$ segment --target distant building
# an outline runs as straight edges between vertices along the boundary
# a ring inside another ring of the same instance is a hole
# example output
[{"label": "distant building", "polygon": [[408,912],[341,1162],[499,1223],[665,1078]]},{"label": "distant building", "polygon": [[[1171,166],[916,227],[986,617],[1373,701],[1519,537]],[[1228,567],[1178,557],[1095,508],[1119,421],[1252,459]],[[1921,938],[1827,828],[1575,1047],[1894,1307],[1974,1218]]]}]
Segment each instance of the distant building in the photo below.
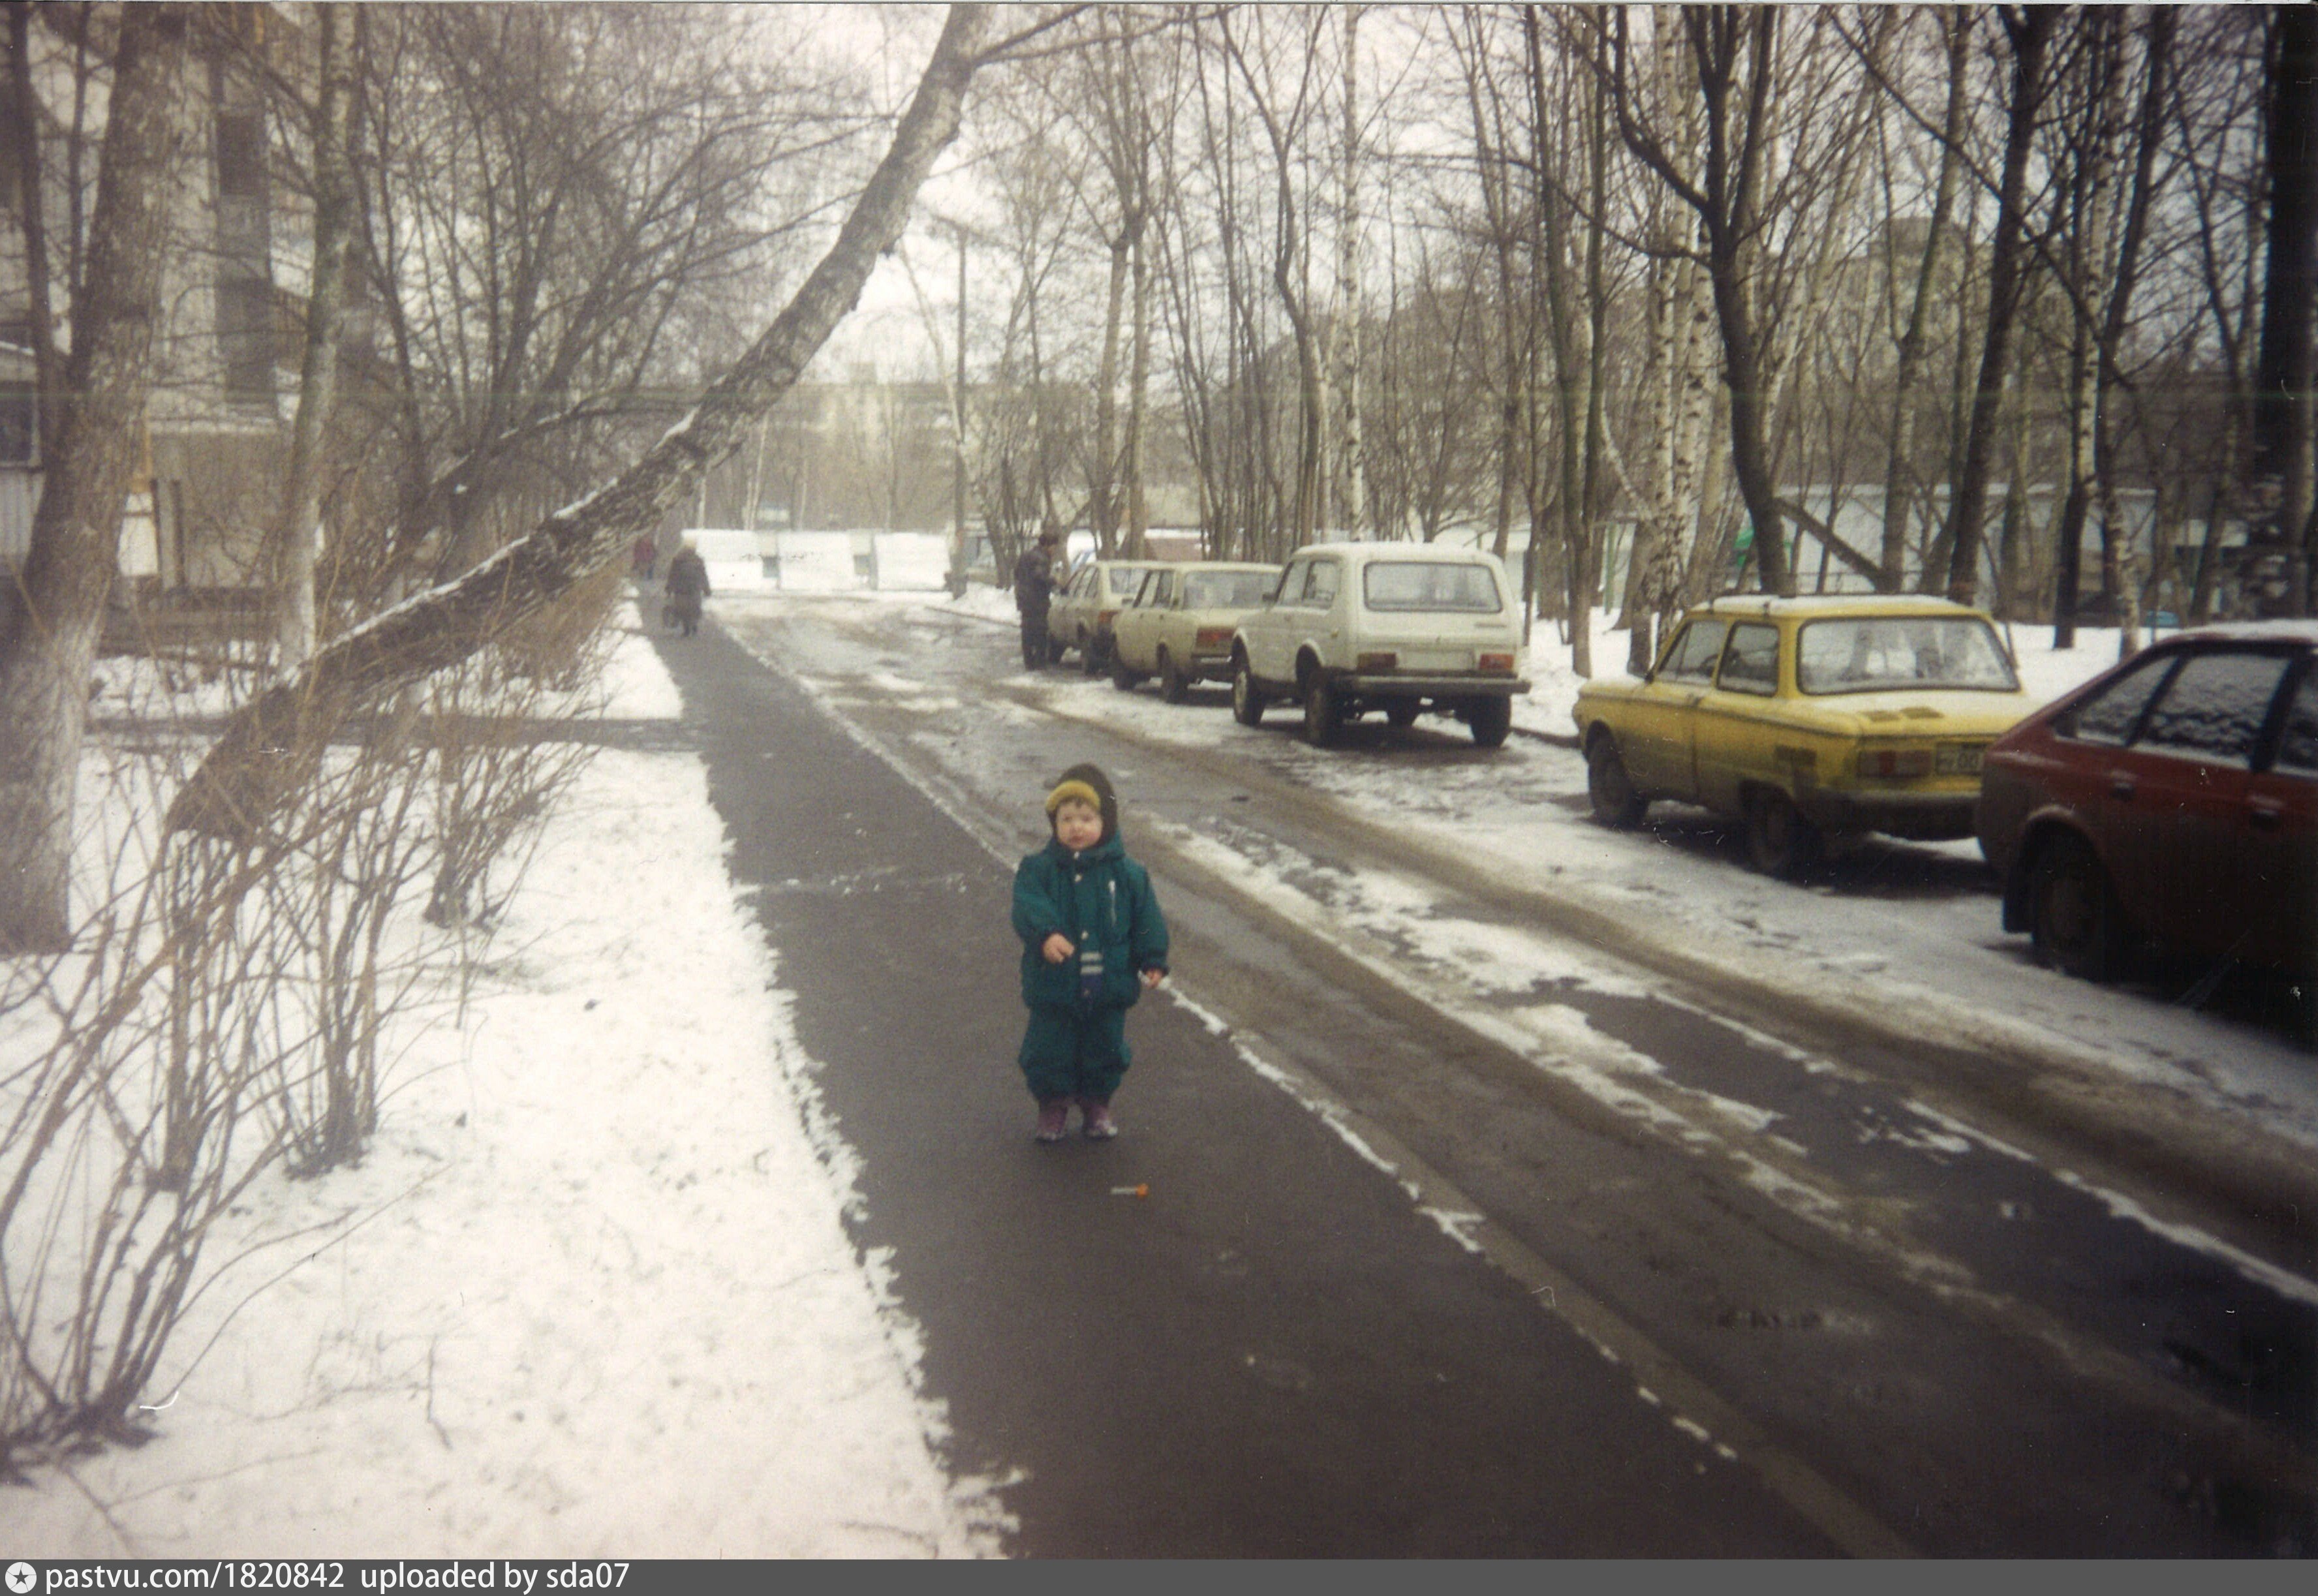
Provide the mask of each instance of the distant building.
[{"label": "distant building", "polygon": [[[303,304],[279,285],[284,264],[307,232],[302,203],[269,177],[267,106],[244,49],[261,58],[280,53],[288,15],[271,6],[218,7],[211,20],[239,38],[196,31],[210,45],[188,62],[184,113],[196,122],[184,172],[167,188],[175,210],[155,344],[156,372],[122,526],[117,603],[246,592],[254,587],[263,534],[274,516],[286,445],[281,366],[296,358]],[[31,62],[46,228],[50,238],[49,300],[59,346],[71,313],[70,285],[63,277],[68,219],[91,210],[103,130],[103,96],[75,82],[76,70],[91,71],[63,31],[64,8],[34,8]],[[14,158],[0,181],[0,565],[15,566],[27,555],[49,418],[39,414],[32,378],[31,292]],[[77,197],[67,193],[76,166],[85,186]],[[70,121],[77,99],[85,108],[77,132]]]}]

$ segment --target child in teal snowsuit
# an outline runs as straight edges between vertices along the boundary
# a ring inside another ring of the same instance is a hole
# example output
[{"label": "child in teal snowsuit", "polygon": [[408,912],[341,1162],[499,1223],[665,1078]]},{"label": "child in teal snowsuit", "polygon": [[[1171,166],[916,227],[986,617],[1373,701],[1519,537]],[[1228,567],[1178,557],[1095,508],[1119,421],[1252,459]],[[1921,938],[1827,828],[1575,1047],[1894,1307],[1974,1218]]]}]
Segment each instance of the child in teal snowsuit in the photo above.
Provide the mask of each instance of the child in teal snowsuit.
[{"label": "child in teal snowsuit", "polygon": [[1125,1011],[1165,978],[1170,938],[1146,871],[1126,855],[1119,832],[1117,800],[1107,777],[1093,765],[1079,765],[1066,772],[1045,800],[1053,838],[1018,866],[1013,890],[1012,925],[1023,943],[1020,987],[1030,1016],[1018,1061],[1039,1107],[1036,1139],[1050,1143],[1064,1137],[1074,1102],[1081,1110],[1084,1135],[1101,1141],[1118,1134],[1108,1105],[1132,1058],[1124,1036]]}]

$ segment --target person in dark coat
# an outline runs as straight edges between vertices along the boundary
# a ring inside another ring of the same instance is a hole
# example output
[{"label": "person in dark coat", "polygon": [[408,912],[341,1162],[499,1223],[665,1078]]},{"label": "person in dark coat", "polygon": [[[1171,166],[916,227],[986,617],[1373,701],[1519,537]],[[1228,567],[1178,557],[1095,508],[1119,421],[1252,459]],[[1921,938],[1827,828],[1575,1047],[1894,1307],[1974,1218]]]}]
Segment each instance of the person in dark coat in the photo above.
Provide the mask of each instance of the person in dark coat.
[{"label": "person in dark coat", "polygon": [[1017,1062],[1039,1107],[1035,1137],[1043,1143],[1059,1141],[1067,1131],[1070,1107],[1079,1107],[1084,1136],[1101,1141],[1118,1134],[1110,1104],[1132,1056],[1123,1034],[1127,1010],[1167,975],[1168,931],[1146,870],[1127,856],[1119,833],[1118,800],[1106,776],[1092,764],[1081,764],[1065,772],[1045,799],[1052,836],[1047,847],[1021,860],[1013,884],[1012,925],[1022,944],[1020,991],[1030,1015]]},{"label": "person in dark coat", "polygon": [[687,541],[670,560],[664,582],[665,604],[664,617],[669,623],[680,626],[686,637],[695,636],[703,614],[703,599],[712,593],[705,562],[692,543]]},{"label": "person in dark coat", "polygon": [[1047,628],[1048,611],[1055,587],[1056,534],[1050,531],[1042,534],[1034,545],[1023,551],[1013,569],[1012,583],[1020,622],[1022,659],[1026,669],[1039,669],[1052,661]]}]

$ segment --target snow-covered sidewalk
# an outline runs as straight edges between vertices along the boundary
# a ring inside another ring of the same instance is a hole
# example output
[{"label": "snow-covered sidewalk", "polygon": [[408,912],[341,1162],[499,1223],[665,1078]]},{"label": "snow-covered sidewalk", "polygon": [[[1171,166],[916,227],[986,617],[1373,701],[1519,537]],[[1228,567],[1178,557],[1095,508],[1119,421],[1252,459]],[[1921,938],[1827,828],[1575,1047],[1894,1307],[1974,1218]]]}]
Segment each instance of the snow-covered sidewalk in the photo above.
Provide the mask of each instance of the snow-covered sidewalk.
[{"label": "snow-covered sidewalk", "polygon": [[[269,1175],[237,1235],[214,1238],[207,1264],[274,1237],[211,1286],[172,1343],[149,1446],[103,1450],[0,1494],[0,1525],[11,1556],[948,1556],[995,1554],[1003,1518],[986,1491],[948,1479],[937,1457],[942,1414],[916,1387],[917,1332],[845,1236],[850,1159],[824,1124],[769,950],[732,893],[699,758],[611,749],[598,753],[564,799],[460,1009],[420,1018],[385,1082],[376,1144],[360,1168],[302,1184]],[[631,613],[613,660],[610,718],[674,718],[678,695]]]}]

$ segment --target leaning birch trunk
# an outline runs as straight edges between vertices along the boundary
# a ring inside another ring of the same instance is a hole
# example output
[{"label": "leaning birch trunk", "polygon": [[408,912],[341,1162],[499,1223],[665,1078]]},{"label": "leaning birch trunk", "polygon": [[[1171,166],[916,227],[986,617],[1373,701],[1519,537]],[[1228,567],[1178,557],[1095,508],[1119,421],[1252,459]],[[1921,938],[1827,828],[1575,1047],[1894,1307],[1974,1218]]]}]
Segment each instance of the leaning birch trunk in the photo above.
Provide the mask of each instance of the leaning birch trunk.
[{"label": "leaning birch trunk", "polygon": [[186,141],[184,96],[191,14],[184,6],[136,6],[123,12],[99,183],[63,388],[65,402],[53,435],[18,592],[0,631],[0,954],[63,948],[71,937],[67,893],[73,808],[91,671],[117,564],[119,533],[153,379],[152,345],[157,318],[173,174]]},{"label": "leaning birch trunk", "polygon": [[352,228],[353,193],[347,140],[353,85],[350,33],[361,13],[350,6],[324,5],[316,13],[320,91],[312,125],[315,195],[313,260],[299,401],[295,416],[274,578],[276,669],[284,676],[301,668],[313,651],[317,632],[315,569],[322,474],[320,468],[321,438],[336,402],[337,343],[345,308],[346,261]]},{"label": "leaning birch trunk", "polygon": [[558,512],[470,571],[424,592],[328,644],[297,676],[276,685],[239,711],[170,808],[169,828],[221,837],[247,836],[312,776],[332,729],[400,687],[469,657],[580,580],[624,556],[636,534],[655,525],[786,391],[858,298],[881,255],[902,233],[919,187],[938,155],[955,138],[989,17],[984,5],[956,5],[888,149],[829,251],[778,317],[683,420],[615,481]]}]

